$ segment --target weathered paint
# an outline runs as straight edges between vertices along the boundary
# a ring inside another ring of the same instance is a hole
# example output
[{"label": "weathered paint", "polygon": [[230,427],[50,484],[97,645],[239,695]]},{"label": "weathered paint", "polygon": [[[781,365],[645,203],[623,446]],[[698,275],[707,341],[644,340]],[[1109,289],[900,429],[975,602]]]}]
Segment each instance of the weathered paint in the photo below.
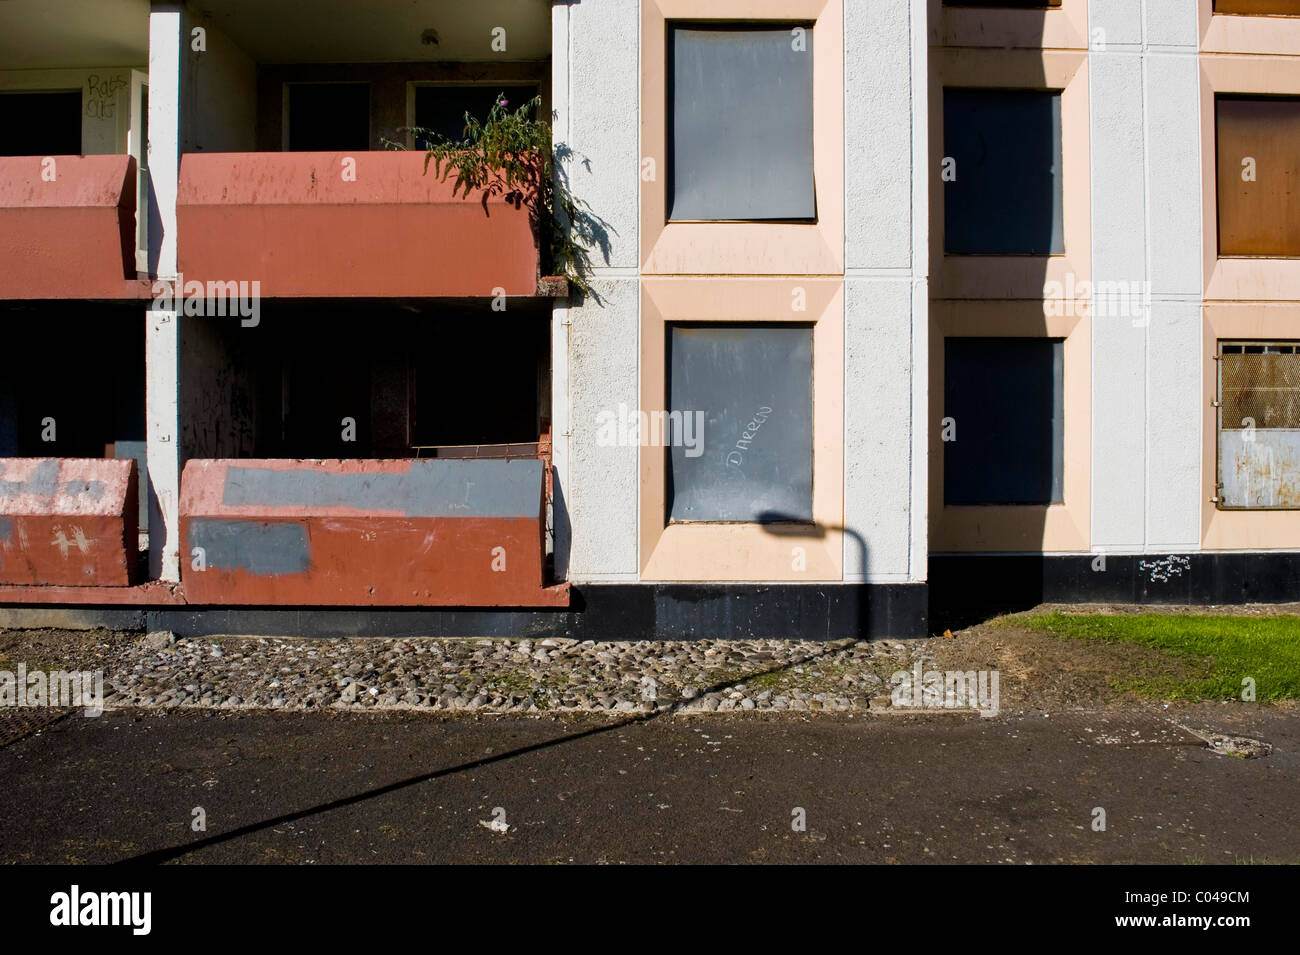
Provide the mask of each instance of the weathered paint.
[{"label": "weathered paint", "polygon": [[310,565],[310,550],[306,525],[293,522],[268,522],[198,518],[191,521],[189,543],[204,550],[207,569],[242,570],[259,575],[307,573]]},{"label": "weathered paint", "polygon": [[360,471],[289,470],[255,467],[232,467],[227,470],[222,501],[224,506],[318,507],[341,508],[370,512],[376,511],[425,518],[448,517],[525,518],[537,515],[537,491],[543,470],[542,460],[417,460],[409,463],[409,470],[395,473]]},{"label": "weathered paint", "polygon": [[0,299],[127,299],[148,297],[150,284],[137,279],[135,262],[137,173],[135,159],[128,155],[98,155],[94,156],[0,157]]},{"label": "weathered paint", "polygon": [[567,587],[544,587],[544,465],[541,461],[371,460],[195,460],[186,463],[181,485],[182,576],[186,599],[190,604],[448,606],[566,606]]},{"label": "weathered paint", "polygon": [[138,559],[138,476],[134,459],[0,459],[0,585],[127,587],[132,583]]},{"label": "weathered paint", "polygon": [[433,168],[424,174],[424,153],[409,151],[359,151],[355,153],[188,153],[182,158],[177,206],[180,269],[187,281],[258,281],[265,297],[490,297],[497,294],[534,296],[538,291],[539,257],[526,206],[517,208],[499,196],[483,204],[481,195],[454,191],[455,174],[444,182]]}]

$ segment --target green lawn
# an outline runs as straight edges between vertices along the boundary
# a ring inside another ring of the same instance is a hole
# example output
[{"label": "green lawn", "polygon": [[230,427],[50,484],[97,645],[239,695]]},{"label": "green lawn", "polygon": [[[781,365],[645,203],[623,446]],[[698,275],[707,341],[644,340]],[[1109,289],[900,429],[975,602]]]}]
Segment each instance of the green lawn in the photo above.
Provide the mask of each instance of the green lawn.
[{"label": "green lawn", "polygon": [[1131,643],[1158,650],[1179,662],[1182,676],[1151,675],[1117,679],[1117,688],[1167,699],[1190,700],[1241,700],[1244,678],[1254,678],[1256,701],[1300,699],[1300,616],[1253,617],[1143,614],[1137,615],[1077,615],[1054,612],[1014,619],[1007,623],[1070,639],[1117,643]]}]

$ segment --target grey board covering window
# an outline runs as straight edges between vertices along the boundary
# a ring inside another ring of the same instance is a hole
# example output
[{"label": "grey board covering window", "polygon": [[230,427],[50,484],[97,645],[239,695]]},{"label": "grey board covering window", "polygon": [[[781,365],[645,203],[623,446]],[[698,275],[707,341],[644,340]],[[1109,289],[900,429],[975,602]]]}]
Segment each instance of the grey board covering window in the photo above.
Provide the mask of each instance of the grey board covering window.
[{"label": "grey board covering window", "polygon": [[813,220],[816,216],[813,168],[813,29],[809,26],[787,25],[668,25],[668,219],[673,220]]},{"label": "grey board covering window", "polygon": [[944,440],[944,503],[951,505],[1057,504],[1063,500],[1063,341],[1038,338],[948,338],[945,342],[944,399],[944,425],[955,429],[955,440]]},{"label": "grey board covering window", "polygon": [[365,151],[370,148],[370,89],[368,83],[293,83],[288,86],[289,110],[289,124],[288,151],[335,151],[352,150]]},{"label": "grey board covering window", "polygon": [[[727,323],[706,325],[670,325],[667,330],[669,435],[667,500],[669,521],[742,522],[812,521],[812,326]],[[677,428],[673,412],[680,412],[681,427]]]},{"label": "grey board covering window", "polygon": [[945,251],[952,254],[1027,255],[1063,254],[1064,248],[1062,209],[1060,93],[1050,91],[952,88],[944,90],[944,165]]}]

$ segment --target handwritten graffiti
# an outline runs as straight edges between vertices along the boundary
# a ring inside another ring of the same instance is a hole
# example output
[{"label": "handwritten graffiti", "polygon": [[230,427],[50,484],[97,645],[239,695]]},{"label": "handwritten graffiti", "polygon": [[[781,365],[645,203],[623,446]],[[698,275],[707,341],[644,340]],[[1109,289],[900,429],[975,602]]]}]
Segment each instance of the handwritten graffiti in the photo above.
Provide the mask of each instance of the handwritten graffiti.
[{"label": "handwritten graffiti", "polygon": [[1139,563],[1139,570],[1148,573],[1148,578],[1150,583],[1165,582],[1180,576],[1190,569],[1190,558],[1172,555],[1165,558],[1148,562],[1144,560]]},{"label": "handwritten graffiti", "polygon": [[86,115],[96,119],[114,119],[117,101],[117,94],[129,85],[127,78],[121,75],[102,77],[97,74],[91,74],[87,79],[86,101],[85,108]]}]

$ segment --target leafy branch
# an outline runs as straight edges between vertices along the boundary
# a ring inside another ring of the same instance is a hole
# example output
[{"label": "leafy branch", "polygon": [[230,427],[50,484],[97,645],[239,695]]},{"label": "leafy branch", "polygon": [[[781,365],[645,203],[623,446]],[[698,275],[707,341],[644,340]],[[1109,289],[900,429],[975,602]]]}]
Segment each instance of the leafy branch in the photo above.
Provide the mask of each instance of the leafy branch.
[{"label": "leafy branch", "polygon": [[[526,208],[543,257],[543,273],[563,275],[586,294],[593,294],[588,282],[590,249],[599,246],[608,253],[606,225],[592,213],[586,203],[571,194],[564,165],[574,155],[564,143],[553,146],[551,124],[536,118],[542,100],[539,95],[510,112],[504,94],[499,94],[483,122],[466,111],[462,138],[457,141],[421,127],[407,127],[398,131],[413,133],[417,144],[426,144],[424,170],[427,175],[431,164],[441,181],[446,181],[454,170],[456,177],[453,191],[468,195],[478,191],[486,211],[490,199],[501,198],[516,208]],[[391,149],[406,149],[403,143],[385,139],[384,144]]]}]

